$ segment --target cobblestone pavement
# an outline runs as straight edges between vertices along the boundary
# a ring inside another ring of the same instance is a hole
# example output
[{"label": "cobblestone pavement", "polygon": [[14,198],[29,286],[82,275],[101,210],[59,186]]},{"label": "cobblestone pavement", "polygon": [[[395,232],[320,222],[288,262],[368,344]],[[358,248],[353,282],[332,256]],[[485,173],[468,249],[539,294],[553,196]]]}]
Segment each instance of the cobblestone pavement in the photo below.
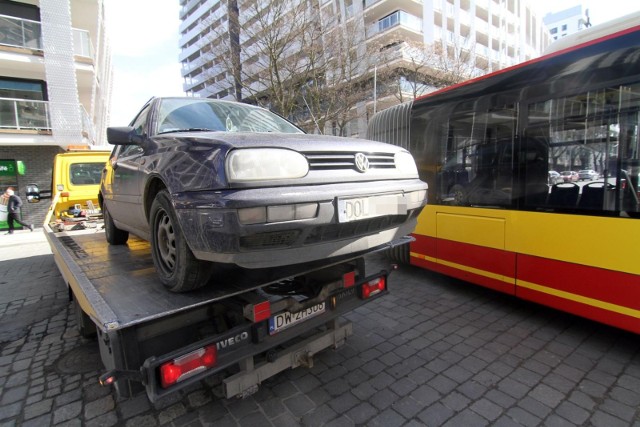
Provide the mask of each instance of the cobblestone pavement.
[{"label": "cobblestone pavement", "polygon": [[20,425],[31,426],[101,426],[122,425],[136,427],[161,425],[178,426],[267,426],[436,425],[457,426],[640,426],[640,342],[638,336],[407,266],[391,276],[391,294],[350,314],[355,333],[342,348],[316,355],[314,368],[289,370],[263,383],[257,393],[243,400],[219,398],[219,390],[208,380],[182,393],[151,405],[144,395],[119,402],[111,389],[98,386],[97,377],[101,371],[96,342],[81,338],[76,331],[73,309],[67,298],[67,291],[40,230],[0,237],[0,426]]}]

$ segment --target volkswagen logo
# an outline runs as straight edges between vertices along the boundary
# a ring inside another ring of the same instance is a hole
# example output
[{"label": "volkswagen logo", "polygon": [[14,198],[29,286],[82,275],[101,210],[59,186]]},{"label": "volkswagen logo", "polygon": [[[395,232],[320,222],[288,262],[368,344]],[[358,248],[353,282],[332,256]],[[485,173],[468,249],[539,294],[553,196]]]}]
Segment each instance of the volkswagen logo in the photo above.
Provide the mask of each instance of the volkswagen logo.
[{"label": "volkswagen logo", "polygon": [[361,153],[356,153],[354,157],[355,157],[355,163],[356,169],[360,172],[364,173],[365,172],[369,169],[369,161],[365,154]]}]

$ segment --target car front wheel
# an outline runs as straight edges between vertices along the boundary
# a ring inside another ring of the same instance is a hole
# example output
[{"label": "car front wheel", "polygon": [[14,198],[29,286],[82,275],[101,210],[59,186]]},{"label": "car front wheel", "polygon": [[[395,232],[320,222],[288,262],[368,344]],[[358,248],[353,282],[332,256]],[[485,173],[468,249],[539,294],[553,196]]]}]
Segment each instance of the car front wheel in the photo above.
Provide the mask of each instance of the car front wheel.
[{"label": "car front wheel", "polygon": [[199,288],[207,284],[213,269],[213,263],[196,259],[189,247],[178,223],[177,218],[167,191],[162,189],[156,196],[153,202],[150,213],[151,237],[151,248],[153,261],[160,280],[166,288],[173,292],[185,292]]}]

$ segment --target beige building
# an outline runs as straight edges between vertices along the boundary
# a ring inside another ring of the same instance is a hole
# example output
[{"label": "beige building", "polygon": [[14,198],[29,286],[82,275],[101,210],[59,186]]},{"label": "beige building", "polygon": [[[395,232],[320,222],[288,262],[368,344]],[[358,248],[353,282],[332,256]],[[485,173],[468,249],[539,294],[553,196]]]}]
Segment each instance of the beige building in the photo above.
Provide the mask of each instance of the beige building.
[{"label": "beige building", "polygon": [[[103,0],[0,0],[0,191],[12,185],[24,199],[27,185],[36,184],[44,191],[50,190],[52,162],[54,155],[70,148],[106,148],[106,126],[108,121],[111,92],[111,60],[105,25]],[[22,214],[37,225],[44,217],[44,213],[48,207],[46,202],[25,206]]]}]

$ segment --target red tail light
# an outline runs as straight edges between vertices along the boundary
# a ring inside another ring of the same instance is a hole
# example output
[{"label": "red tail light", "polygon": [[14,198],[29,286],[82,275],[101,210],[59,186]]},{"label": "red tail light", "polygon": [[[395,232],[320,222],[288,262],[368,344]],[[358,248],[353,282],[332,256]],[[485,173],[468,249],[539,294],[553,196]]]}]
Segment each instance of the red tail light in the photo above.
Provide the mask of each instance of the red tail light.
[{"label": "red tail light", "polygon": [[385,277],[380,277],[362,285],[361,292],[362,299],[366,299],[381,292],[385,290],[386,286],[386,281]]},{"label": "red tail light", "polygon": [[350,272],[343,275],[343,286],[344,288],[348,288],[354,286],[355,282],[355,278],[356,274],[354,270]]},{"label": "red tail light", "polygon": [[217,361],[217,351],[215,345],[211,345],[199,349],[180,357],[176,358],[169,362],[164,363],[160,368],[161,384],[164,389],[197,373],[205,370],[215,365]]},{"label": "red tail light", "polygon": [[270,301],[263,301],[263,302],[253,305],[253,311],[252,313],[253,317],[252,322],[258,322],[268,319],[271,315],[270,306]]}]

